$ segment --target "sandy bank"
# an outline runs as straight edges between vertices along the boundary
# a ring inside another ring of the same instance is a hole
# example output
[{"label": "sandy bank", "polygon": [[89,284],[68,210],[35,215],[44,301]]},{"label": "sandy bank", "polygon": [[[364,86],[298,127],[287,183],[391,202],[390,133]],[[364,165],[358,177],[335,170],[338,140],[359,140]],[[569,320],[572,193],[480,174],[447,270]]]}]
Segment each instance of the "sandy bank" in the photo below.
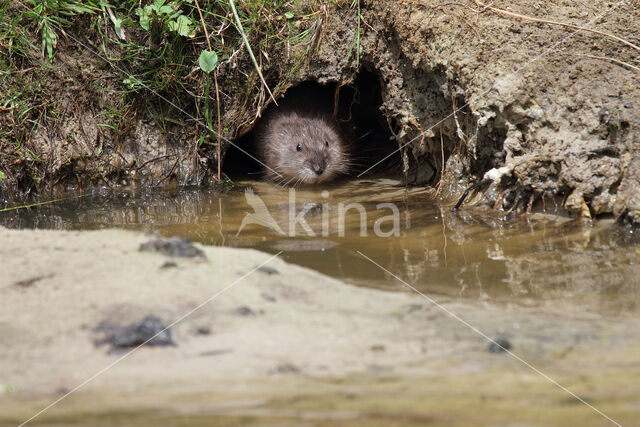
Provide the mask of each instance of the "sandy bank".
[{"label": "sandy bank", "polygon": [[[317,422],[336,419],[347,424],[390,417],[407,423],[444,422],[535,422],[559,424],[569,419],[600,426],[605,419],[506,354],[489,354],[487,341],[418,295],[357,288],[253,250],[203,247],[207,260],[172,258],[138,249],[152,237],[123,231],[65,232],[0,229],[0,422],[12,423],[22,421],[121,357],[125,352],[110,352],[108,345],[96,346],[94,328],[104,320],[123,325],[153,314],[168,324],[209,300],[213,299],[171,328],[174,346],[140,348],[41,416],[40,421],[78,424],[167,422],[177,416],[203,418],[203,423],[260,422]],[[640,334],[637,321],[566,317],[558,313],[541,313],[517,307],[485,307],[481,303],[442,301],[445,306],[493,337],[506,337],[518,354],[620,422],[640,417],[640,366],[637,361]]]}]

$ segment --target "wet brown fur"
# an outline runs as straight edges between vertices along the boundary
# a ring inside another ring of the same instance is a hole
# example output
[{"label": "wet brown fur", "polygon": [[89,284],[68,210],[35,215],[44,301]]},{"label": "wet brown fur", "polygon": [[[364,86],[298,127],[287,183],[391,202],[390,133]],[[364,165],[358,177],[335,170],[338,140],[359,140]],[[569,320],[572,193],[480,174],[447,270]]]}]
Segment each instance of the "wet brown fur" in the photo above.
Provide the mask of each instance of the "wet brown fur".
[{"label": "wet brown fur", "polygon": [[279,101],[280,106],[271,108],[264,115],[256,131],[257,151],[263,164],[266,178],[284,185],[316,184],[328,181],[346,173],[349,167],[349,147],[345,135],[333,117],[327,101],[316,90],[305,90],[291,93]]}]

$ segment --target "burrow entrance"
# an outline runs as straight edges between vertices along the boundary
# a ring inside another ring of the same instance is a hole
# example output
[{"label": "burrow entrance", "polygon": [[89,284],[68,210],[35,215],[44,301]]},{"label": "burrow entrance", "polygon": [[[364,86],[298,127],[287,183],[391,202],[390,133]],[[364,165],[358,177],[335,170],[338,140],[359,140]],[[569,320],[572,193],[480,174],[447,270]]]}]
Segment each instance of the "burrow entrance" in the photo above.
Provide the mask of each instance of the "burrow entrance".
[{"label": "burrow entrance", "polygon": [[[313,93],[313,99],[309,101],[332,106],[333,113],[351,145],[351,166],[345,176],[346,179],[353,179],[359,176],[366,177],[380,176],[402,178],[401,155],[392,133],[395,124],[392,119],[388,119],[381,113],[382,97],[379,75],[370,71],[361,71],[353,83],[339,87],[335,82],[323,86],[313,82],[305,82],[289,89],[285,96],[304,96],[309,93]],[[259,120],[252,130],[235,141],[228,149],[224,157],[223,172],[234,180],[246,178],[257,179],[262,178],[263,168],[256,159],[260,158],[255,139],[255,130]],[[268,109],[277,108],[271,104]]]},{"label": "burrow entrance", "polygon": [[[448,79],[444,70],[433,70],[428,73],[406,65],[400,68],[405,84],[401,88],[390,89],[399,93],[385,94],[385,100],[388,96],[397,110],[391,111],[389,106],[383,107],[383,88],[385,83],[373,68],[360,71],[352,84],[339,86],[335,82],[322,86],[315,82],[305,82],[288,90],[286,96],[314,92],[314,101],[331,104],[337,121],[346,129],[352,144],[352,165],[345,179],[381,177],[390,177],[402,180],[407,185],[434,185],[443,179],[443,173],[450,155],[455,154],[458,160],[466,160],[454,168],[464,167],[466,171],[464,175],[480,176],[490,168],[500,166],[504,160],[503,143],[506,133],[506,128],[499,114],[483,127],[479,127],[476,118],[468,107],[464,89]],[[254,139],[255,128],[236,140],[228,149],[224,159],[223,172],[233,179],[260,179],[263,173],[262,166],[253,158],[259,158]],[[404,123],[398,123],[394,117],[404,117]],[[407,104],[399,99],[411,99],[411,104]],[[318,92],[323,100],[317,100]]]}]

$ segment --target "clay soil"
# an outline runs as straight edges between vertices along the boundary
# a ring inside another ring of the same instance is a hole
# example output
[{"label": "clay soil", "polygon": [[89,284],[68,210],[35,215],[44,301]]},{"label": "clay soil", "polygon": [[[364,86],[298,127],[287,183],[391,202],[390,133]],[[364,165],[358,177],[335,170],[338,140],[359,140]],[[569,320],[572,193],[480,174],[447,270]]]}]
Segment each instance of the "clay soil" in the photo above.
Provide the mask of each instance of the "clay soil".
[{"label": "clay soil", "polygon": [[[615,2],[495,1],[488,7],[473,0],[458,2],[369,0],[361,2],[361,20],[349,2],[311,3],[319,9],[317,36],[309,46],[295,47],[285,43],[272,46],[260,56],[265,77],[278,96],[302,81],[336,84],[340,86],[353,84],[364,69],[378,76],[382,96],[381,117],[393,144],[401,147],[403,172],[422,171],[445,197],[457,197],[465,186],[482,181],[481,196],[473,200],[496,209],[528,209],[543,199],[557,196],[568,211],[587,218],[610,213],[629,223],[640,219],[640,70],[639,40],[640,6],[637,0]],[[53,68],[36,72],[26,68],[9,70],[10,77],[0,84],[7,90],[20,81],[37,86],[48,100],[46,115],[60,120],[39,122],[26,132],[26,142],[20,147],[2,139],[0,165],[7,178],[0,181],[5,199],[35,191],[43,193],[56,188],[76,189],[136,182],[144,186],[209,183],[217,163],[215,150],[197,146],[197,131],[179,115],[162,128],[138,103],[127,104],[127,112],[113,128],[99,126],[109,108],[123,108],[123,100],[116,90],[122,88],[122,73],[90,52],[92,32],[72,33],[72,38],[61,38]],[[234,140],[251,129],[269,99],[245,51],[239,48],[235,56],[218,67],[225,139]],[[2,127],[13,124],[12,111],[0,112]],[[152,99],[154,93],[139,93]],[[87,42],[84,48],[76,40]]]}]

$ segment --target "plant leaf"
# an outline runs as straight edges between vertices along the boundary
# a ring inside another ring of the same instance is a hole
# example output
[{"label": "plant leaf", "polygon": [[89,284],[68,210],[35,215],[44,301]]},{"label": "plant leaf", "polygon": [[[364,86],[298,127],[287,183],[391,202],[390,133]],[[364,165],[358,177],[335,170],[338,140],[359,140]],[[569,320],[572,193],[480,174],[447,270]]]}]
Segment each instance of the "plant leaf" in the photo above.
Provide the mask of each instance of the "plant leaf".
[{"label": "plant leaf", "polygon": [[140,8],[137,8],[135,13],[140,17],[140,26],[144,29],[148,31],[150,28],[150,16],[152,12],[151,7],[146,5],[144,9]]},{"label": "plant leaf", "polygon": [[294,14],[290,12],[286,12],[284,15],[286,19],[290,20],[294,18]]},{"label": "plant leaf", "polygon": [[172,7],[168,6],[163,6],[158,10],[158,14],[170,14],[174,12],[174,10]]},{"label": "plant leaf", "polygon": [[195,36],[195,28],[193,25],[193,21],[188,17],[184,15],[180,15],[176,21],[169,21],[169,29],[176,32],[181,36],[190,37],[190,38]]},{"label": "plant leaf", "polygon": [[57,44],[57,38],[55,34],[51,29],[48,24],[44,23],[46,24],[42,27],[42,36],[43,54],[46,47],[47,54],[49,59],[53,59],[53,50]]},{"label": "plant leaf", "polygon": [[109,17],[112,22],[114,26],[114,30],[116,34],[120,39],[125,40],[125,34],[123,29],[122,28],[123,23],[122,19],[116,17],[111,8],[107,6],[106,9],[108,13]]},{"label": "plant leaf", "polygon": [[126,77],[123,81],[123,82],[127,87],[128,89],[132,90],[136,90],[142,87],[143,87],[140,81],[136,78],[132,76],[127,78]]},{"label": "plant leaf", "polygon": [[212,51],[205,50],[201,52],[198,61],[198,63],[203,72],[209,73],[215,69],[217,65],[218,59],[216,52]]},{"label": "plant leaf", "polygon": [[93,14],[94,12],[91,8],[78,4],[65,3],[64,7],[69,10],[73,11],[80,14],[85,13]]},{"label": "plant leaf", "polygon": [[113,22],[114,26],[114,30],[116,34],[120,39],[125,40],[125,36],[124,32],[122,28],[122,20],[118,18],[115,18],[117,19]]},{"label": "plant leaf", "polygon": [[0,172],[0,179],[6,179],[6,175],[1,171]]}]

